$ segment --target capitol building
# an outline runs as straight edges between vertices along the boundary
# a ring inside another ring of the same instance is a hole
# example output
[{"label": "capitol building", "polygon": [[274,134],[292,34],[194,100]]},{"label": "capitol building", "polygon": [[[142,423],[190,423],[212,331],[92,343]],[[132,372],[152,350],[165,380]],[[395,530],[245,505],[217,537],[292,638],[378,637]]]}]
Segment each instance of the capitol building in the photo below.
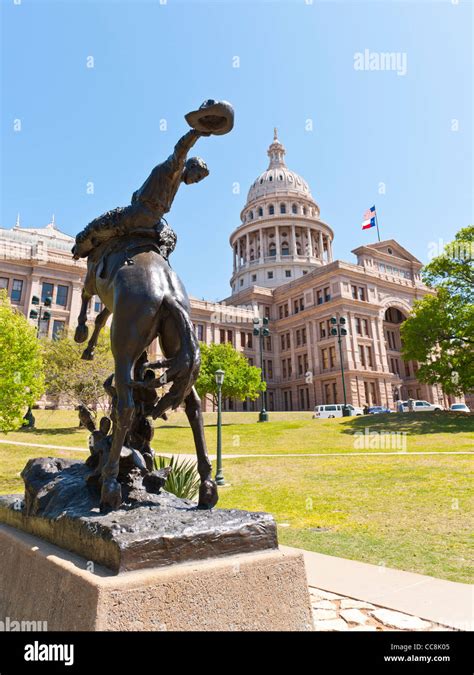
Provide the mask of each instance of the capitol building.
[{"label": "capitol building", "polygon": [[[401,354],[400,326],[410,313],[414,301],[431,292],[420,280],[421,262],[395,240],[361,245],[354,250],[354,263],[333,258],[334,231],[320,216],[320,209],[305,179],[286,166],[286,151],[275,130],[274,139],[268,150],[268,166],[253,182],[240,215],[240,224],[229,234],[232,256],[231,293],[220,303],[201,301],[190,296],[192,319],[198,339],[203,342],[229,342],[246,356],[252,365],[260,366],[259,338],[253,337],[253,318],[268,317],[270,333],[263,341],[263,371],[267,386],[267,409],[272,410],[310,410],[317,404],[343,402],[343,389],[338,341],[331,333],[331,317],[346,318],[347,335],[342,338],[342,353],[348,403],[358,406],[381,405],[394,409],[396,400],[411,397],[446,406],[452,402],[439,387],[417,382],[417,363],[403,361]],[[59,231],[53,219],[47,226],[38,228],[23,227],[18,220],[13,228],[0,230],[0,287],[7,290],[13,304],[29,316],[33,296],[52,298],[51,319],[40,324],[40,334],[52,338],[62,329],[75,327],[81,301],[81,290],[86,270],[85,260],[74,261],[70,252],[74,239]],[[225,409],[253,410],[258,408],[258,402],[225,400]],[[99,298],[93,298],[88,319],[91,324],[101,307]]]}]

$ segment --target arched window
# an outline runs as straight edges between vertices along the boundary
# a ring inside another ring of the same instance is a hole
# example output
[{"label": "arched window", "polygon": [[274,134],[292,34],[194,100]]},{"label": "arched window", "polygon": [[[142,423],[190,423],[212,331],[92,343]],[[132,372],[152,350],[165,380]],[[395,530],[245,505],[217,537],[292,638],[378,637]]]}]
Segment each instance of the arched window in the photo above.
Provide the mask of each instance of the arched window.
[{"label": "arched window", "polygon": [[274,205],[272,204],[268,206],[269,210],[269,215],[274,215]]},{"label": "arched window", "polygon": [[287,256],[290,254],[289,250],[289,246],[288,242],[282,242],[281,251],[282,256]]},{"label": "arched window", "polygon": [[286,214],[286,205],[283,203],[281,203],[280,206],[280,213],[282,214]]},{"label": "arched window", "polygon": [[272,257],[276,256],[276,246],[274,242],[271,242],[269,246],[269,255]]},{"label": "arched window", "polygon": [[283,175],[281,174],[279,174],[279,180],[282,181],[283,179]]},{"label": "arched window", "polygon": [[303,206],[303,215],[305,215],[306,217],[307,211],[307,210],[305,206]]},{"label": "arched window", "polygon": [[263,182],[263,178],[260,179],[260,184],[264,183]]},{"label": "arched window", "polygon": [[297,214],[297,206],[296,204],[292,204],[292,212],[293,214]]},{"label": "arched window", "polygon": [[258,209],[258,216],[261,217],[263,216],[263,209],[264,208],[260,207]]},{"label": "arched window", "polygon": [[249,219],[252,220],[253,220],[254,216],[254,215],[253,211],[250,211],[249,215]]},{"label": "arched window", "polygon": [[296,251],[297,255],[301,255],[301,244],[298,240],[296,243]]},{"label": "arched window", "polygon": [[269,177],[269,181],[272,182],[273,178],[273,177],[271,174]]}]

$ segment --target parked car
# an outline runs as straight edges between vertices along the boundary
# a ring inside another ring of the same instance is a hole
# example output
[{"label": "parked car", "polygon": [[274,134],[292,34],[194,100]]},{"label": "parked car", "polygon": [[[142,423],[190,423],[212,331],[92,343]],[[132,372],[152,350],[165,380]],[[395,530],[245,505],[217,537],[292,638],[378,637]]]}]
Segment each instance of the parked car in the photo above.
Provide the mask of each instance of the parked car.
[{"label": "parked car", "polygon": [[[313,418],[330,418],[341,417],[343,416],[342,412],[345,404],[326,404],[322,405],[315,406],[314,411]],[[346,406],[350,411],[351,416],[359,416],[364,414],[362,408],[356,407],[349,404]]]},{"label": "parked car", "polygon": [[381,406],[372,406],[367,409],[367,414],[379,414],[390,413],[392,412],[389,408]]},{"label": "parked car", "polygon": [[[415,412],[424,411],[442,411],[443,409],[439,404],[433,404],[423,400],[413,400],[413,409]],[[408,401],[403,401],[403,412],[409,412]]]},{"label": "parked car", "polygon": [[449,411],[471,413],[470,409],[466,404],[462,403],[456,403],[451,405],[449,409]]}]

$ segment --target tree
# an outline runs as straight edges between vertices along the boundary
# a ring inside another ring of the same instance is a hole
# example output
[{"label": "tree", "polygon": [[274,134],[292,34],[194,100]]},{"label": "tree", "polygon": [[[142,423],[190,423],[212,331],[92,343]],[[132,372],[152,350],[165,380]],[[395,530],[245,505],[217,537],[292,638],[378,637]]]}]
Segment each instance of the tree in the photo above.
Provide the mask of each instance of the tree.
[{"label": "tree", "polygon": [[84,349],[84,344],[78,344],[74,341],[72,333],[64,331],[54,340],[43,340],[43,352],[45,367],[46,388],[49,395],[54,396],[60,396],[68,403],[75,406],[82,404],[93,410],[98,407],[107,413],[109,406],[109,401],[105,394],[103,386],[104,381],[114,370],[114,362],[111,350],[109,330],[105,327],[100,334],[93,361],[85,361],[80,358]]},{"label": "tree", "polygon": [[201,370],[195,386],[200,397],[210,395],[215,405],[217,398],[217,385],[215,379],[216,370],[221,369],[226,373],[222,387],[222,396],[244,400],[248,397],[252,400],[256,399],[261,391],[265,391],[266,385],[261,379],[261,369],[250,365],[247,359],[230,344],[215,344],[207,345],[201,342]]},{"label": "tree", "polygon": [[37,338],[35,327],[30,324],[24,315],[11,306],[7,293],[4,289],[0,293],[0,430],[5,432],[17,429],[22,426],[22,419],[28,408],[34,405],[37,399],[41,397],[44,390],[43,363],[41,353],[41,347]]},{"label": "tree", "polygon": [[417,360],[420,365],[417,376],[420,381],[432,384],[439,383],[446,393],[457,395],[474,389],[474,267],[473,262],[474,226],[461,229],[456,235],[454,241],[447,245],[442,254],[433,259],[423,270],[422,275],[426,284],[436,290],[436,295],[428,295],[415,303],[413,313],[404,323],[401,328],[404,360]]}]

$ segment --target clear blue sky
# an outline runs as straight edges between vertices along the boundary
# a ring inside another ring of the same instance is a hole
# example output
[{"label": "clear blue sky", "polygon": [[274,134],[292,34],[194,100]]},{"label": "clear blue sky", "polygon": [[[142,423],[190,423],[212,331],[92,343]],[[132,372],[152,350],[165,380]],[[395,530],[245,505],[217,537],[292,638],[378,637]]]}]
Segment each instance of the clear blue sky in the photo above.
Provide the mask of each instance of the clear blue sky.
[{"label": "clear blue sky", "polygon": [[[228,295],[232,258],[228,237],[238,220],[250,184],[267,165],[266,151],[276,125],[287,149],[287,165],[305,177],[321,210],[321,217],[335,229],[335,257],[352,261],[351,248],[375,240],[375,230],[361,231],[363,210],[376,203],[383,238],[394,238],[426,262],[429,242],[449,239],[472,220],[472,2],[426,1],[319,2],[208,1],[85,1],[2,0],[2,146],[0,227],[12,227],[19,210],[24,227],[45,226],[53,212],[61,230],[74,235],[103,211],[128,203],[153,166],[167,157],[179,137],[188,128],[182,116],[208,98],[227,99],[235,105],[236,123],[231,135],[201,140],[194,150],[208,162],[212,174],[199,185],[181,187],[168,220],[178,233],[178,247],[171,260],[192,295],[214,299]],[[406,53],[408,72],[354,70],[354,53],[365,51]],[[159,120],[168,120],[168,131],[159,131]],[[313,132],[305,131],[305,120],[313,119]],[[86,68],[87,56],[94,56],[94,69]],[[21,132],[13,131],[14,119],[21,119]],[[88,181],[94,182],[94,195],[85,192]],[[241,184],[241,195],[232,194],[235,181]],[[379,183],[386,183],[386,195],[378,195]],[[232,68],[234,56],[240,57],[240,68]],[[459,131],[452,131],[453,120],[458,120]]]}]

